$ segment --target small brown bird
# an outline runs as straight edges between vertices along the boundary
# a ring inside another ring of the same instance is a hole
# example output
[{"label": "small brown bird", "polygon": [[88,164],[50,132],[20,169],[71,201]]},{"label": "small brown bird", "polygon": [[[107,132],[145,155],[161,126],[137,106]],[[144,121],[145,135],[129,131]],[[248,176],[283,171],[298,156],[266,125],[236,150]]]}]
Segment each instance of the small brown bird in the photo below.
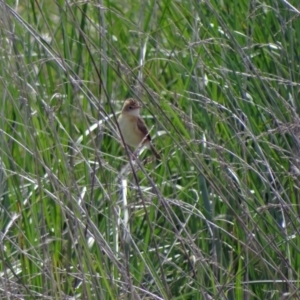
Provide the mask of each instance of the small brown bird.
[{"label": "small brown bird", "polygon": [[156,158],[160,160],[161,158],[157,151],[152,144],[150,135],[144,121],[143,120],[140,115],[140,111],[141,107],[137,101],[131,98],[126,100],[123,106],[121,113],[118,118],[118,122],[121,133],[126,144],[133,147],[137,148],[140,146],[145,146],[151,149],[154,154]]}]

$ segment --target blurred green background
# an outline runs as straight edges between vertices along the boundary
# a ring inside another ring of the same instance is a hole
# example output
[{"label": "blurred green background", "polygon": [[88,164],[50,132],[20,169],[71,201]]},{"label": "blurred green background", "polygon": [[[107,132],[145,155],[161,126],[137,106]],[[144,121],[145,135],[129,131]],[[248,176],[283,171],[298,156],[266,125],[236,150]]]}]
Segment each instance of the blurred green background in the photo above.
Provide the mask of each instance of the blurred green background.
[{"label": "blurred green background", "polygon": [[[0,95],[1,99],[0,138],[0,214],[1,244],[0,249],[1,299],[265,299],[298,299],[300,261],[299,216],[300,134],[299,101],[300,9],[298,1],[267,0],[263,2],[253,1],[182,0],[140,1],[29,1],[0,1]],[[156,162],[149,151],[144,151],[137,161],[130,160],[119,139],[116,118],[127,97],[137,98],[143,105],[142,112],[162,160]]]}]

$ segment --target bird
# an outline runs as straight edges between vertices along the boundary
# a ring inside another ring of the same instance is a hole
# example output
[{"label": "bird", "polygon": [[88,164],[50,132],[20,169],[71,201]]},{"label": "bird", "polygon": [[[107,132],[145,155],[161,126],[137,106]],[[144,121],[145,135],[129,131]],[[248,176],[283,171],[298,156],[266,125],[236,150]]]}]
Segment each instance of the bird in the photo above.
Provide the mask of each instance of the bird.
[{"label": "bird", "polygon": [[145,123],[143,119],[141,118],[140,113],[141,105],[134,99],[130,98],[125,101],[122,110],[118,118],[118,123],[120,131],[125,143],[130,146],[137,148],[140,146],[145,146],[150,149],[158,160],[162,159],[153,145],[149,132]]}]

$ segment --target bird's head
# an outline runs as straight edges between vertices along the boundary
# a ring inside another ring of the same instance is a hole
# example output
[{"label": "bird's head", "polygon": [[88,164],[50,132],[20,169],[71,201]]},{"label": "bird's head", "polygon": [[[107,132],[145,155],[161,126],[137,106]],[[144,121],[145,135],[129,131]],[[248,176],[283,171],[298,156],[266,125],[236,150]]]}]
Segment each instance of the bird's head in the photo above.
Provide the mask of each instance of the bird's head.
[{"label": "bird's head", "polygon": [[122,109],[122,113],[130,114],[131,115],[135,116],[139,116],[141,107],[142,107],[137,101],[131,98],[129,99],[127,99],[124,104]]}]

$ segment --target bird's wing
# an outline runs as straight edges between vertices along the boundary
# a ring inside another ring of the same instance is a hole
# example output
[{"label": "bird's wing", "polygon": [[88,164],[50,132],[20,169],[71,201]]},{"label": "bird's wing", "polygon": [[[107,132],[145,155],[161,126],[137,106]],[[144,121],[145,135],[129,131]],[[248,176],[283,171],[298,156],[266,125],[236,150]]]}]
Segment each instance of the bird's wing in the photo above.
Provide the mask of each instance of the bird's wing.
[{"label": "bird's wing", "polygon": [[145,137],[145,141],[147,140],[151,141],[151,137],[150,136],[147,128],[144,121],[140,118],[138,118],[137,125],[138,128],[143,134],[146,138]]}]

